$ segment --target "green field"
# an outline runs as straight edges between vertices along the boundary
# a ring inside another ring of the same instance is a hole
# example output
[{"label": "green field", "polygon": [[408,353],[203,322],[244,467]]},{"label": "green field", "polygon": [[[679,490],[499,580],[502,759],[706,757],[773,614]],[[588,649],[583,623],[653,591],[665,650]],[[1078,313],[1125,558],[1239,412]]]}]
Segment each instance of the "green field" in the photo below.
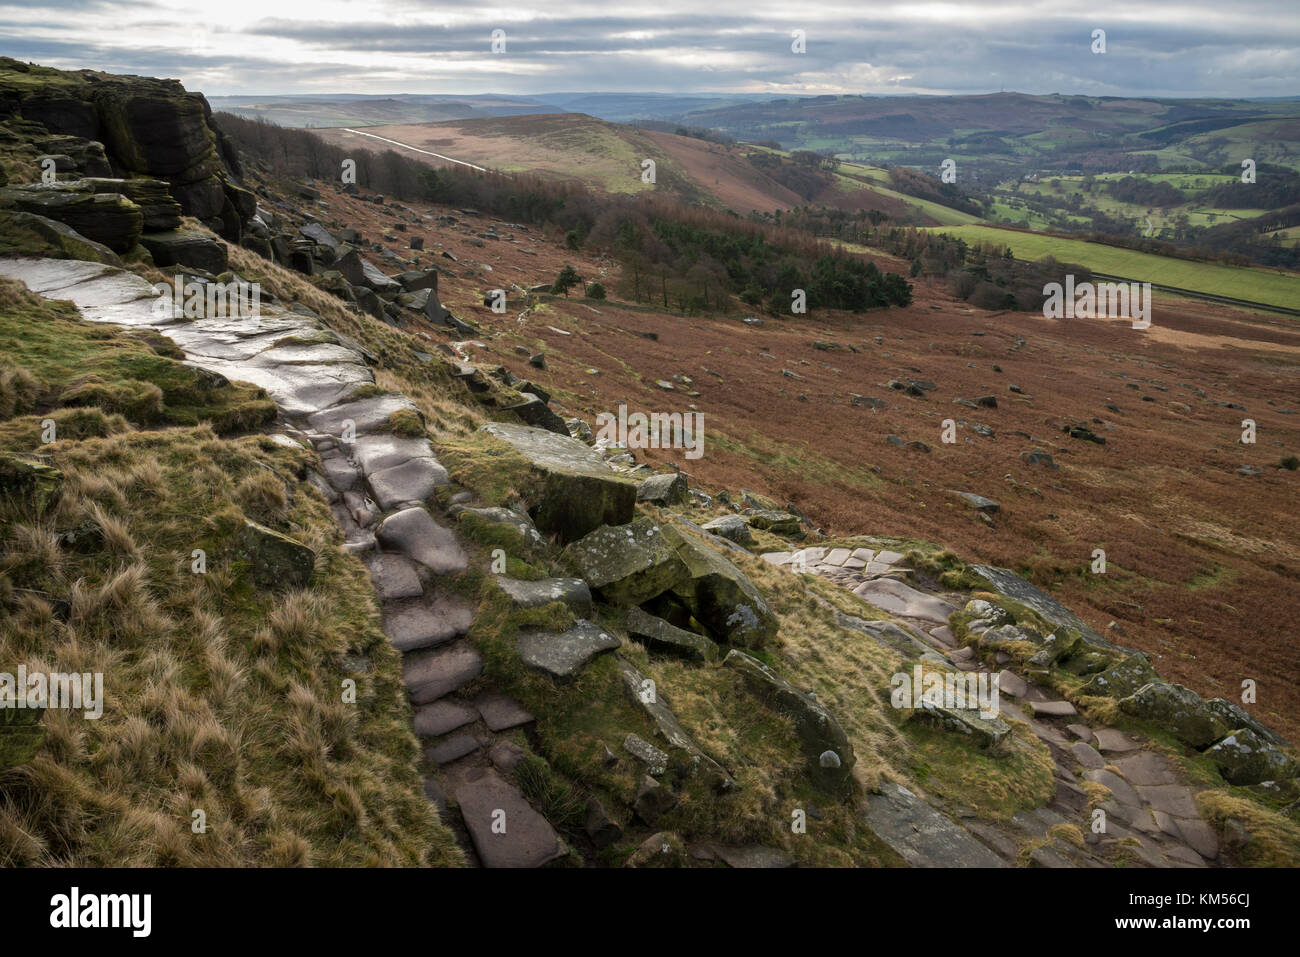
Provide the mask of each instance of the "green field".
[{"label": "green field", "polygon": [[[1176,226],[1179,217],[1185,215],[1189,225],[1207,227],[1256,217],[1268,212],[1263,209],[1239,209],[1218,208],[1195,203],[1190,196],[1236,177],[1225,174],[1172,173],[1168,174],[1137,174],[1144,180],[1166,182],[1180,190],[1188,201],[1178,206],[1149,208],[1139,204],[1120,202],[1099,187],[1090,194],[1083,194],[1084,205],[1115,217],[1131,220],[1140,225],[1148,220],[1154,229]],[[1027,197],[1039,196],[1062,199],[1082,191],[1082,176],[1051,176],[1036,182],[1003,183],[997,193],[1005,199],[1018,194]],[[1035,228],[1041,228],[1037,215],[1021,209],[1020,215],[1002,216]],[[1123,178],[1128,174],[1102,174],[1095,177],[1098,184]],[[1085,217],[1071,217],[1079,221],[1087,221]],[[1026,219],[1024,213],[1028,213],[1034,219]]]},{"label": "green field", "polygon": [[961,225],[979,223],[979,217],[934,202],[915,197],[890,189],[887,184],[891,182],[888,171],[880,168],[842,161],[837,174],[841,185],[853,189],[866,187],[877,193],[897,199],[920,210],[943,225]]},{"label": "green field", "polygon": [[1195,262],[1083,241],[1001,229],[984,225],[966,225],[954,227],[930,227],[928,231],[948,233],[970,243],[986,242],[1010,247],[1017,259],[1036,260],[1049,256],[1065,262],[1078,263],[1096,272],[1215,295],[1292,308],[1300,308],[1300,276],[1268,269]]}]

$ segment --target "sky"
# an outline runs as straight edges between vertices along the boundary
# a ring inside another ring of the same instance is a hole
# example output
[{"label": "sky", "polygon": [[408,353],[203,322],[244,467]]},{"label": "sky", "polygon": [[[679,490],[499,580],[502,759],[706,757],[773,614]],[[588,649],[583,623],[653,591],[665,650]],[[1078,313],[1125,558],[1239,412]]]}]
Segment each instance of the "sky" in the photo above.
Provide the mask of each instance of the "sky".
[{"label": "sky", "polygon": [[[1022,92],[1130,96],[1264,97],[1300,95],[1300,0],[1063,3],[1041,0],[949,2],[661,0],[482,3],[457,0],[117,0],[0,0],[0,54],[55,67],[173,77],[209,95],[363,93],[727,92],[781,95]],[[1096,30],[1105,31],[1105,53],[1094,52]],[[805,52],[795,52],[794,31],[802,31]],[[493,51],[493,31],[505,40]]]}]

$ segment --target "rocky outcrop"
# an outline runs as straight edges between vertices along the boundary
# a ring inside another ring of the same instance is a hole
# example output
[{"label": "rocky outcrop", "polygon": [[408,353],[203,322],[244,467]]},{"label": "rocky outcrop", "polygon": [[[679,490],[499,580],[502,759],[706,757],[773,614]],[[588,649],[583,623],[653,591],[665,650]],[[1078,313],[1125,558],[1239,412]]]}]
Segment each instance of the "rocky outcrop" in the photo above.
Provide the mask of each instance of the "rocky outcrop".
[{"label": "rocky outcrop", "polygon": [[677,542],[677,553],[686,569],[687,577],[670,589],[690,608],[692,615],[722,642],[760,649],[776,636],[779,625],[778,619],[758,590],[739,568],[720,553],[674,531]]},{"label": "rocky outcrop", "polygon": [[[242,170],[212,118],[211,108],[202,94],[187,92],[178,81],[106,74],[90,71],[64,72],[0,57],[0,121],[12,128],[44,130],[38,135],[28,135],[33,156],[55,150],[74,157],[81,173],[88,176],[147,177],[167,181],[170,194],[186,214],[197,218],[226,239],[237,242],[256,209],[252,195],[235,183]],[[50,133],[60,138],[51,142]]]},{"label": "rocky outcrop", "polygon": [[1225,780],[1236,785],[1248,785],[1294,778],[1300,770],[1298,763],[1253,731],[1244,728],[1235,731],[1212,746],[1204,752],[1218,767]]},{"label": "rocky outcrop", "polygon": [[637,607],[633,607],[628,612],[626,626],[629,634],[656,650],[670,653],[695,661],[703,662],[716,660],[719,654],[717,645],[707,637],[678,627]]},{"label": "rocky outcrop", "polygon": [[1230,730],[1199,696],[1181,685],[1151,682],[1119,701],[1120,709],[1125,713],[1144,720],[1155,722],[1169,730],[1178,740],[1191,747],[1201,749],[1223,738]]},{"label": "rocky outcrop", "polygon": [[128,252],[136,246],[143,228],[143,215],[139,207],[124,195],[117,193],[97,193],[88,183],[76,181],[46,185],[27,185],[0,189],[0,205],[60,222],[88,240],[105,246],[119,254]]}]

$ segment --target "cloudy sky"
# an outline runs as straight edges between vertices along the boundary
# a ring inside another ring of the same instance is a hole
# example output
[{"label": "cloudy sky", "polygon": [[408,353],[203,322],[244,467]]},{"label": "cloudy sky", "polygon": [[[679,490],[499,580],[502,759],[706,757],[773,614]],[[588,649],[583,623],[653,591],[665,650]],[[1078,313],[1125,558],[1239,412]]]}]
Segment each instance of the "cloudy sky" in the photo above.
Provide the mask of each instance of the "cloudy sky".
[{"label": "cloudy sky", "polygon": [[[1007,90],[1122,95],[1247,97],[1300,95],[1300,4],[1295,0],[1219,0],[1063,3],[1044,0],[995,0],[891,3],[868,0],[742,0],[595,0],[499,2],[379,0],[0,0],[0,53],[48,65],[174,77],[210,95],[262,93],[535,93],[566,91],[813,93],[951,93]],[[792,53],[791,33],[804,30],[806,53]],[[1091,52],[1095,29],[1105,30],[1106,53]],[[504,30],[505,52],[492,51],[492,31]]]}]

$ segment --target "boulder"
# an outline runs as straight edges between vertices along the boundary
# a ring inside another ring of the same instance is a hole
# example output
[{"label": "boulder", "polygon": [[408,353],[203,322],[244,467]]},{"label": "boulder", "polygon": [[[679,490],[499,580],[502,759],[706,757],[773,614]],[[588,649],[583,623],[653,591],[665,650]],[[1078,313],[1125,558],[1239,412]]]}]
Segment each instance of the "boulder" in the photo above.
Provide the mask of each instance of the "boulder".
[{"label": "boulder", "polygon": [[686,501],[688,486],[685,476],[678,472],[650,476],[641,483],[637,491],[637,501],[663,506],[682,504]]},{"label": "boulder", "polygon": [[339,246],[339,241],[321,224],[312,222],[302,226],[299,229],[300,234],[313,242],[333,249]]},{"label": "boulder", "polygon": [[621,525],[631,520],[635,511],[636,483],[612,471],[595,451],[576,439],[527,426],[503,423],[490,423],[482,427],[484,431],[508,443],[526,459],[542,480],[539,498],[531,513],[538,528],[547,533],[555,533],[565,542],[574,541],[603,525]]},{"label": "boulder", "polygon": [[1059,631],[1077,631],[1085,644],[1110,651],[1131,654],[1139,654],[1134,650],[1115,645],[1108,641],[1070,610],[1039,588],[1009,570],[981,564],[973,564],[968,567],[971,572],[986,583],[987,590],[999,593],[1030,608]]},{"label": "boulder", "polygon": [[965,605],[963,611],[966,616],[966,630],[972,634],[980,634],[990,629],[1009,623],[1011,619],[1010,614],[1000,607],[985,600],[979,599],[973,599]]},{"label": "boulder", "polygon": [[563,556],[605,600],[618,604],[637,605],[666,591],[687,578],[690,570],[676,548],[679,535],[644,515],[624,525],[600,527],[565,549]]},{"label": "boulder", "polygon": [[754,543],[754,538],[745,519],[738,515],[724,515],[709,522],[702,526],[705,531],[746,547]]},{"label": "boulder", "polygon": [[433,269],[407,271],[399,274],[393,278],[399,282],[405,291],[410,292],[427,289],[436,292],[438,288],[438,269]]},{"label": "boulder", "polygon": [[1235,731],[1205,751],[1205,755],[1216,764],[1225,780],[1234,785],[1249,785],[1295,777],[1300,768],[1294,760],[1250,729],[1243,728]]},{"label": "boulder", "polygon": [[720,639],[729,643],[758,648],[770,642],[776,635],[779,625],[778,619],[751,581],[732,562],[711,548],[673,531],[677,554],[687,570],[687,577],[670,588],[689,607],[694,617]]},{"label": "boulder", "polygon": [[1225,737],[1230,730],[1196,693],[1180,685],[1151,682],[1119,701],[1120,710],[1137,718],[1151,721],[1169,730],[1177,739],[1191,747],[1201,749]]},{"label": "boulder", "polygon": [[511,525],[516,529],[524,541],[530,545],[540,545],[545,541],[526,512],[512,508],[496,507],[472,507],[461,505],[453,505],[447,509],[447,516],[458,519],[463,513],[492,523]]},{"label": "boulder", "polygon": [[1000,506],[997,502],[976,494],[962,491],[954,491],[953,494],[967,503],[969,506],[977,511],[988,514],[995,514],[1000,511]]},{"label": "boulder", "polygon": [[1031,451],[1022,452],[1020,456],[1025,463],[1029,465],[1041,465],[1051,470],[1059,470],[1061,467],[1054,462],[1052,455],[1038,448],[1036,448]]},{"label": "boulder", "polygon": [[749,525],[760,530],[767,530],[774,534],[787,536],[797,534],[800,530],[801,523],[798,517],[790,513],[778,510],[760,509],[746,509],[741,513]]},{"label": "boulder", "polygon": [[402,291],[401,284],[390,278],[365,259],[361,259],[362,273],[362,283],[381,296],[393,296]]},{"label": "boulder", "polygon": [[850,785],[852,768],[856,760],[852,746],[837,721],[823,705],[810,695],[800,691],[762,662],[734,648],[723,661],[723,666],[735,669],[753,693],[771,709],[788,717],[793,721],[807,765],[810,778],[819,787],[834,791],[846,791]]},{"label": "boulder", "polygon": [[920,703],[912,712],[909,718],[929,723],[946,730],[973,736],[981,748],[996,748],[1011,732],[1011,727],[998,716],[982,714],[977,708],[960,708],[939,704]]},{"label": "boulder", "polygon": [[588,837],[596,848],[602,849],[616,843],[623,837],[623,829],[619,824],[606,810],[597,797],[590,797],[588,801],[584,829]]},{"label": "boulder", "polygon": [[568,430],[560,416],[551,410],[544,399],[532,393],[522,393],[524,401],[507,406],[502,406],[502,411],[513,413],[526,425],[542,429],[566,438],[570,438]]},{"label": "boulder", "polygon": [[253,579],[259,586],[270,587],[304,588],[312,577],[316,555],[310,548],[281,533],[246,518],[240,544],[239,557],[250,565]]},{"label": "boulder", "polygon": [[337,271],[350,286],[359,286],[364,285],[364,275],[362,267],[362,261],[356,249],[351,244],[343,243],[334,247],[334,258],[331,264],[332,270]]},{"label": "boulder", "polygon": [[1264,725],[1237,704],[1221,698],[1207,700],[1206,706],[1222,720],[1228,727],[1249,729],[1267,742],[1277,747],[1290,747],[1289,742]]},{"label": "boulder", "polygon": [[664,752],[634,733],[629,733],[626,737],[623,744],[623,749],[646,765],[647,772],[652,776],[659,776],[665,773],[668,766],[669,756]]},{"label": "boulder", "polygon": [[648,825],[653,826],[663,815],[676,807],[679,801],[675,794],[667,787],[647,774],[643,774],[640,781],[633,804],[633,808],[638,818]]},{"label": "boulder", "polygon": [[717,645],[706,637],[678,627],[635,606],[628,611],[626,623],[628,634],[657,650],[669,652],[691,660],[702,662],[716,660],[719,655]]},{"label": "boulder", "polygon": [[189,229],[176,229],[159,232],[142,233],[139,238],[140,243],[150,252],[157,266],[181,265],[203,270],[215,276],[227,270],[228,260],[227,248],[224,243],[201,231]]}]

